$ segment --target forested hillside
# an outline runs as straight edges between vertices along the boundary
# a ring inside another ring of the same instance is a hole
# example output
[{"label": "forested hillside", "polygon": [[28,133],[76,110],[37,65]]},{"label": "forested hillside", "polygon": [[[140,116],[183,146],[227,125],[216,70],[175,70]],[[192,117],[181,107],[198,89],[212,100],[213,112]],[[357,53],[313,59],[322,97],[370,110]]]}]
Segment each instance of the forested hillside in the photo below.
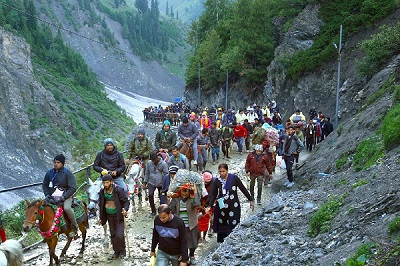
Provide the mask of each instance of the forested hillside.
[{"label": "forested hillside", "polygon": [[[55,154],[66,153],[69,168],[76,169],[83,164],[91,163],[97,151],[102,148],[104,138],[111,137],[122,146],[126,136],[134,125],[134,121],[114,102],[107,98],[104,87],[87,65],[81,55],[65,44],[59,31],[55,36],[48,26],[40,25],[35,17],[25,15],[37,13],[33,1],[14,1],[1,0],[0,5],[0,51],[1,55],[0,66],[0,108],[1,112],[0,123],[1,154],[0,167],[8,173],[0,187],[10,187],[39,181],[43,176],[43,172],[50,165]],[[7,194],[2,194],[2,206],[22,199],[16,196],[3,198]],[[19,191],[24,195],[33,196],[27,191]]]},{"label": "forested hillside", "polygon": [[190,23],[198,19],[204,10],[204,6],[205,0],[159,0],[160,12],[167,16],[172,17],[181,21],[184,23]]},{"label": "forested hillside", "polygon": [[[182,93],[184,83],[182,79],[186,68],[186,56],[189,46],[186,41],[186,34],[187,30],[184,25],[177,20],[166,17],[160,15],[158,1],[150,1],[78,0],[69,1],[65,0],[50,1],[34,0],[41,23],[47,24],[49,22],[57,27],[65,29],[61,31],[64,41],[81,54],[89,66],[98,76],[101,81],[111,86],[146,96],[157,95],[158,99],[170,100]],[[53,34],[58,30],[52,25]]]},{"label": "forested hillside", "polygon": [[[298,45],[302,51],[296,53],[293,49],[275,59],[282,64],[290,79],[295,80],[304,75],[318,69],[326,63],[336,59],[337,49],[331,44],[338,41],[340,24],[344,24],[344,39],[362,29],[370,27],[378,20],[384,18],[398,6],[398,1],[394,0],[374,1],[352,0],[348,1],[282,0],[239,0],[234,2],[226,0],[207,0],[205,4],[205,11],[199,19],[192,24],[189,39],[195,50],[189,59],[189,64],[186,76],[187,87],[191,88],[197,84],[198,65],[201,64],[202,82],[202,90],[206,95],[218,92],[220,86],[224,83],[227,71],[232,82],[239,81],[245,87],[252,88],[258,93],[263,93],[265,82],[268,78],[268,68],[275,56],[275,50],[291,27],[294,19],[306,6],[310,4],[319,6],[318,18],[322,21],[322,27],[314,40],[300,40],[309,36],[300,37]],[[217,17],[215,11],[215,5],[221,11]],[[302,32],[294,31],[290,33],[301,36]]]}]

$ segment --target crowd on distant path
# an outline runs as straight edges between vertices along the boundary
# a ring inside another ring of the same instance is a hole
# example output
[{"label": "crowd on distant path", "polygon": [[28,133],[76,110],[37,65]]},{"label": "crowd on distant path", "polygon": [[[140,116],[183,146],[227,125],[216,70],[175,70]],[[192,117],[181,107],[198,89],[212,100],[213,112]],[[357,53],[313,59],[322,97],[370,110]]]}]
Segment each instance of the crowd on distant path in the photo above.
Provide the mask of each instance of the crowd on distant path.
[{"label": "crowd on distant path", "polygon": [[[146,136],[145,128],[138,128],[136,137],[130,142],[126,159],[118,150],[111,138],[104,140],[104,149],[98,153],[93,165],[94,170],[99,173],[99,180],[103,186],[99,193],[98,207],[100,212],[100,224],[109,224],[114,253],[112,259],[126,257],[125,229],[124,220],[130,207],[130,200],[136,195],[141,203],[141,194],[143,190],[148,197],[154,222],[153,236],[150,256],[156,256],[156,265],[167,265],[169,261],[174,265],[196,264],[195,251],[199,242],[206,242],[206,235],[210,236],[217,232],[217,240],[220,244],[240,222],[241,211],[238,193],[239,189],[249,201],[253,209],[255,199],[260,206],[263,187],[268,185],[275,171],[277,164],[286,168],[288,180],[285,184],[290,189],[294,184],[293,165],[298,163],[299,153],[306,147],[310,153],[314,146],[325,139],[333,130],[331,120],[313,107],[308,114],[308,118],[298,109],[287,121],[283,121],[277,103],[273,101],[268,105],[261,106],[256,104],[237,110],[225,110],[221,107],[191,108],[186,103],[175,103],[166,107],[147,107],[143,112],[146,121],[163,123],[153,142]],[[77,224],[72,209],[73,196],[77,190],[75,178],[69,170],[64,167],[66,158],[61,154],[54,157],[54,167],[47,172],[43,182],[43,188],[46,203],[62,206],[69,219],[71,230],[69,238],[77,235]],[[233,151],[233,142],[237,147],[239,156],[246,152],[245,172],[251,185],[249,192],[238,176],[229,172],[229,160]],[[210,156],[213,164],[219,163],[218,173],[211,173],[206,166]],[[156,206],[155,196],[157,190],[161,205]],[[202,175],[190,171],[192,163]],[[178,126],[177,133],[172,129],[172,125]],[[257,194],[255,197],[255,185],[257,181]]]}]

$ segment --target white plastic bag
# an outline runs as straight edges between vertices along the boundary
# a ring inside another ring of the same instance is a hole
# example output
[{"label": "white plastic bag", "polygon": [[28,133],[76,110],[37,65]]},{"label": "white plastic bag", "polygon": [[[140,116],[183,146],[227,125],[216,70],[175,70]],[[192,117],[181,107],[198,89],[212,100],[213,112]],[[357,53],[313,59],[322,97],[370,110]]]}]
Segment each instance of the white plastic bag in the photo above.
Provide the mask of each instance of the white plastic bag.
[{"label": "white plastic bag", "polygon": [[276,162],[277,166],[278,166],[282,169],[286,169],[286,165],[284,160],[282,156],[276,156]]}]

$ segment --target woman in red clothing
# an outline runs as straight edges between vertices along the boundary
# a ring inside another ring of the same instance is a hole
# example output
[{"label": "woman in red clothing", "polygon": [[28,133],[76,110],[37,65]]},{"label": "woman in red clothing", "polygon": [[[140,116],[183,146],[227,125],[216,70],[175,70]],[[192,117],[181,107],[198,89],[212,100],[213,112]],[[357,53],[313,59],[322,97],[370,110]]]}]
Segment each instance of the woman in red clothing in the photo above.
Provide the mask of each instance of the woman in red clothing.
[{"label": "woman in red clothing", "polygon": [[206,243],[206,235],[209,228],[210,222],[212,215],[212,208],[208,213],[205,211],[205,207],[208,206],[208,195],[210,192],[211,187],[211,183],[213,179],[211,172],[205,170],[202,174],[203,179],[205,184],[206,192],[208,193],[204,193],[204,195],[201,200],[202,206],[199,210],[199,215],[202,215],[201,216],[198,220],[198,226],[200,233],[200,240],[202,243]]}]

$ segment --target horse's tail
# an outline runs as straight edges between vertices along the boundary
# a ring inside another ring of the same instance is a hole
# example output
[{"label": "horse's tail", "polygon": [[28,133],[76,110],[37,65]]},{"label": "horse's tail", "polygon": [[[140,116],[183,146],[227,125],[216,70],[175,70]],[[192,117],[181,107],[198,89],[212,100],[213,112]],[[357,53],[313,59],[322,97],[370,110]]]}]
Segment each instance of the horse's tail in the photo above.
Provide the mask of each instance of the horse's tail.
[{"label": "horse's tail", "polygon": [[23,258],[22,247],[21,243],[16,240],[12,239],[8,239],[4,243],[0,245],[0,249],[3,253],[7,253],[8,263],[9,266],[19,266],[23,264]]}]

